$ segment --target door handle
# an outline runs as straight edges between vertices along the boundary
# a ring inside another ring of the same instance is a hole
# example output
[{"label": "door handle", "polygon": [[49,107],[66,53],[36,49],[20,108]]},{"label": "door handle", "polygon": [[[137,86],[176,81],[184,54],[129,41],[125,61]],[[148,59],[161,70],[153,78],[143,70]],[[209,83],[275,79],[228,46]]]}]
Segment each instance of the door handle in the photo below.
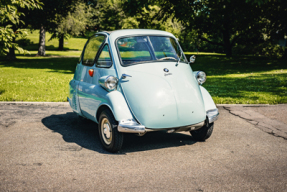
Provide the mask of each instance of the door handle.
[{"label": "door handle", "polygon": [[131,76],[126,74],[122,74],[121,79],[126,79],[126,77],[133,77]]}]

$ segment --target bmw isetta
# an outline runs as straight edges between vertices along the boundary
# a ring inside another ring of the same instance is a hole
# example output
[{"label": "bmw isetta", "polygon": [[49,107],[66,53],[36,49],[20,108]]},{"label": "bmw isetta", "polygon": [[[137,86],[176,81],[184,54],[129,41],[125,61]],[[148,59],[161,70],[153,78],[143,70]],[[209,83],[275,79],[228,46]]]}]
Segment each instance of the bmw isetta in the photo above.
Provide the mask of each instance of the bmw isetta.
[{"label": "bmw isetta", "polygon": [[70,90],[68,100],[71,107],[79,116],[89,119],[97,123],[100,139],[103,146],[107,151],[116,152],[120,150],[123,144],[124,134],[129,133],[133,133],[141,136],[148,132],[165,130],[170,133],[174,132],[187,131],[191,134],[193,139],[203,141],[209,138],[213,130],[214,122],[219,116],[218,110],[212,98],[206,89],[201,86],[206,80],[206,76],[204,72],[200,71],[193,71],[189,64],[195,61],[195,56],[190,57],[190,62],[188,62],[175,36],[165,31],[153,30],[132,29],[130,30],[120,30],[109,32],[98,32],[89,39],[85,45],[75,71],[74,77],[70,82]]}]

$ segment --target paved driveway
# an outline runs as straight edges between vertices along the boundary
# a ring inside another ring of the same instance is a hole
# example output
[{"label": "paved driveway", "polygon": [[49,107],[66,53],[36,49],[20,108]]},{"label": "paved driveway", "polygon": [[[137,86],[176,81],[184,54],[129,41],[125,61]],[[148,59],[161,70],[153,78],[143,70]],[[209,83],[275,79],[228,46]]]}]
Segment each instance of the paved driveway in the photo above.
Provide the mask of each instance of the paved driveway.
[{"label": "paved driveway", "polygon": [[111,154],[104,151],[101,147],[95,123],[79,121],[68,105],[63,103],[41,104],[14,104],[0,103],[0,191],[287,191],[287,105],[265,106],[239,106],[229,105],[219,106],[220,118],[216,123],[214,132],[210,139],[205,142],[194,142],[190,135],[185,133],[173,133],[157,132],[149,133],[142,137],[131,135],[126,135],[123,148],[118,154]]}]

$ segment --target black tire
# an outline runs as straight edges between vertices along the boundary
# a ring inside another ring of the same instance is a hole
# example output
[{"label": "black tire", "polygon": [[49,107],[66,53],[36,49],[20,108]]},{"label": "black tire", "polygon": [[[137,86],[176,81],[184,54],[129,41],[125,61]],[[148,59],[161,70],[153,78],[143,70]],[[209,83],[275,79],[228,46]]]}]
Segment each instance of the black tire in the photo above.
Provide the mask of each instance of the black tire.
[{"label": "black tire", "polygon": [[198,141],[204,141],[208,139],[211,135],[213,131],[214,123],[206,123],[203,127],[197,130],[191,131],[190,132],[193,138]]},{"label": "black tire", "polygon": [[118,124],[110,110],[108,110],[106,109],[101,112],[99,119],[98,129],[99,131],[99,136],[102,144],[105,150],[106,150],[113,153],[117,152],[121,149],[123,142],[123,133],[118,132],[117,128]]}]

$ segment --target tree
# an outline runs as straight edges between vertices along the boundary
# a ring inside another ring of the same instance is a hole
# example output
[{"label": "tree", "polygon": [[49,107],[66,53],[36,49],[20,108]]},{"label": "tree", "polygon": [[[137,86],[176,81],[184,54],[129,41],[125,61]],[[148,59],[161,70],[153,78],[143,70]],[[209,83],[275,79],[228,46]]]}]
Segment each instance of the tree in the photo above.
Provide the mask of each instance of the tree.
[{"label": "tree", "polygon": [[45,35],[46,31],[52,32],[53,33],[57,28],[57,23],[54,22],[56,15],[60,16],[63,18],[65,18],[71,10],[76,0],[43,0],[41,1],[45,4],[44,5],[42,10],[38,10],[28,11],[24,13],[28,16],[24,20],[34,29],[40,29],[38,54],[36,55],[43,56],[45,55],[45,47],[46,37]]},{"label": "tree", "polygon": [[21,9],[40,9],[42,4],[39,0],[0,0],[0,17],[1,21],[0,32],[0,55],[4,55],[7,54],[7,59],[12,60],[16,59],[15,53],[15,49],[20,52],[24,53],[28,51],[21,48],[14,40],[18,37],[23,36],[28,33],[25,29],[21,29],[21,24],[23,27],[24,21],[20,18],[26,15],[22,12],[18,10]]},{"label": "tree", "polygon": [[285,44],[284,47],[284,52],[282,58],[286,60],[287,58],[287,29],[287,1],[285,0],[271,0],[267,2],[263,2],[262,4],[264,7],[264,13],[265,13],[262,17],[263,21],[264,19],[266,24],[266,29],[265,33],[269,36],[271,40],[275,41],[275,43],[279,44],[279,41],[283,41]]},{"label": "tree", "polygon": [[176,19],[172,19],[172,17],[170,14],[165,20],[156,18],[159,11],[160,13],[160,7],[156,5],[149,5],[148,8],[142,7],[139,11],[132,15],[128,13],[125,9],[124,5],[127,0],[123,1],[117,0],[98,0],[97,4],[95,8],[95,14],[96,18],[95,20],[97,30],[105,30],[110,31],[120,29],[134,29],[138,28],[147,29],[158,29],[168,31],[174,33],[177,37],[183,28],[180,22]]},{"label": "tree", "polygon": [[[111,31],[122,28],[122,21],[127,18],[122,8],[122,2],[119,0],[98,0],[97,4],[95,6],[95,10],[94,17],[93,17],[95,21],[94,27],[96,30],[100,30]],[[131,24],[135,21],[132,19]]]},{"label": "tree", "polygon": [[[160,7],[160,10],[157,15],[158,19],[165,19],[171,15],[172,15],[180,21],[187,31],[196,30],[198,33],[198,38],[209,43],[223,47],[227,56],[232,56],[232,48],[239,39],[243,36],[248,37],[251,35],[259,35],[263,23],[260,23],[261,7],[257,4],[240,0],[221,0],[217,1],[207,0],[196,0],[192,1],[188,0],[167,0],[163,1],[155,0],[144,0],[139,2],[131,1],[125,3],[125,11],[129,11],[130,15],[134,15],[140,12],[143,7],[149,9],[148,5],[152,4]],[[204,34],[208,34],[208,38],[204,37]]]},{"label": "tree", "polygon": [[50,40],[56,38],[60,39],[59,40],[59,50],[63,50],[64,46],[64,39],[68,39],[70,35],[77,36],[85,32],[86,28],[87,25],[91,24],[91,19],[93,15],[92,13],[94,9],[90,6],[81,1],[77,3],[71,7],[72,11],[68,12],[67,16],[64,18],[60,15],[56,14],[55,20],[54,21],[56,26],[57,26]]}]

